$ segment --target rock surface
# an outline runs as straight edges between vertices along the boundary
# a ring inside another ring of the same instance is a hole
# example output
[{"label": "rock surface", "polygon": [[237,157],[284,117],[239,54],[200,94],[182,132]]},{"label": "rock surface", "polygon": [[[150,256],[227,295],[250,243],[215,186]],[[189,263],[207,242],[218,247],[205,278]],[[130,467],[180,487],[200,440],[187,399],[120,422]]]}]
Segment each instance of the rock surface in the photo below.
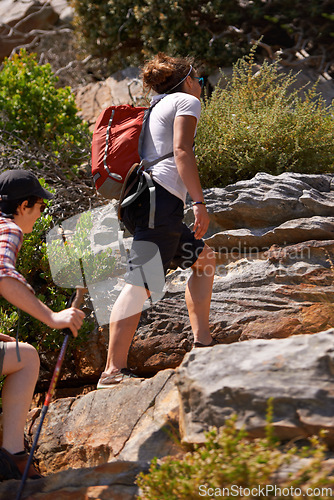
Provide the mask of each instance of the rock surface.
[{"label": "rock surface", "polygon": [[[71,467],[75,468],[95,466],[116,459],[147,464],[155,456],[161,457],[177,451],[177,447],[170,441],[166,429],[178,420],[178,394],[173,380],[174,374],[173,370],[160,371],[154,378],[143,380],[128,380],[121,385],[110,389],[94,391],[82,396],[58,399],[51,405],[46,417],[39,440],[36,456],[40,463],[41,472],[50,474]],[[29,439],[33,438],[38,426],[39,420],[34,413],[27,427]]]},{"label": "rock surface", "polygon": [[[59,13],[66,7],[58,4],[53,7],[52,2],[40,2],[32,0],[22,1],[3,0],[0,4],[0,17],[1,21],[0,32],[0,61],[11,54],[12,50],[21,45],[29,43],[34,39],[37,33],[35,30],[45,30],[49,29],[55,25],[59,19]],[[14,31],[10,30],[15,27]]]},{"label": "rock surface", "polygon": [[[204,434],[212,426],[220,427],[231,414],[237,414],[237,426],[244,426],[251,437],[264,436],[268,399],[272,398],[274,433],[283,441],[308,437],[324,429],[327,433],[324,438],[330,448],[334,449],[334,378],[334,328],[314,335],[300,335],[284,339],[258,340],[194,350],[188,354],[178,369],[161,372],[149,380],[130,380],[115,388],[96,391],[77,398],[60,399],[51,403],[42,431],[36,455],[42,471],[49,476],[37,481],[28,481],[23,498],[33,500],[82,500],[90,498],[126,500],[135,500],[138,490],[134,482],[139,472],[148,470],[148,462],[155,456],[162,458],[168,454],[181,456],[186,452],[177,441],[179,433],[185,445],[204,442]],[[20,481],[11,480],[0,484],[0,499],[15,500]],[[36,431],[38,419],[27,425],[27,436],[32,439]]]},{"label": "rock surface", "polygon": [[126,69],[118,71],[104,81],[93,83],[80,87],[76,93],[76,103],[79,110],[79,114],[90,126],[92,130],[98,117],[102,110],[112,105],[127,104],[132,104],[143,97],[143,90],[142,85],[139,79],[140,75],[139,69],[134,67],[130,67]]},{"label": "rock surface", "polygon": [[[229,343],[256,338],[280,338],[298,334],[316,333],[334,326],[333,287],[334,252],[334,194],[331,176],[294,174],[287,173],[276,177],[266,174],[258,174],[253,179],[228,186],[224,189],[213,189],[206,193],[211,221],[211,225],[206,242],[216,251],[217,263],[212,299],[210,320],[212,335],[222,343]],[[138,374],[151,375],[161,370],[178,367],[193,344],[184,296],[185,285],[190,272],[177,270],[168,275],[166,292],[162,300],[144,312],[129,353],[129,364]],[[74,351],[72,358],[68,358],[57,395],[75,395],[79,392],[67,393],[61,386],[91,386],[96,383],[105,364],[108,340],[108,326],[95,329],[87,344]],[[46,390],[58,353],[41,354],[42,365],[40,390]],[[94,236],[103,250],[105,231],[102,217],[99,232]],[[186,215],[188,223],[192,224],[192,209]]]},{"label": "rock surface", "polygon": [[[334,326],[333,306],[334,220],[334,194],[331,176],[294,174],[287,173],[279,176],[258,173],[252,180],[240,182],[222,189],[213,189],[206,193],[211,222],[206,242],[217,252],[217,265],[211,305],[211,329],[214,337],[224,344],[254,338],[279,338],[297,334],[318,332]],[[184,290],[189,271],[178,270],[168,276],[168,287],[164,298],[151,309],[145,312],[130,351],[129,364],[140,372],[154,372],[158,369],[177,367],[191,347],[192,339],[184,297]],[[188,223],[192,223],[192,209],[186,215]]]},{"label": "rock surface", "polygon": [[[29,500],[86,500],[90,499],[109,500],[136,500],[138,491],[137,487],[134,483],[138,473],[142,471],[136,463],[128,462],[116,462],[114,463],[105,463],[96,467],[75,470],[71,469],[53,475],[47,478],[36,480],[28,480],[24,489],[22,499]],[[1,499],[6,500],[15,500],[20,486],[20,481],[11,480],[0,484],[0,491]]]},{"label": "rock surface", "polygon": [[279,340],[255,340],[228,346],[216,346],[210,349],[197,349],[188,355],[177,371],[177,383],[180,393],[181,406],[180,413],[180,425],[184,441],[192,443],[205,441],[203,431],[208,430],[210,426],[221,427],[226,419],[233,414],[238,414],[238,426],[244,426],[253,437],[263,436],[266,423],[265,417],[267,402],[271,397],[273,404],[273,422],[275,434],[282,440],[287,440],[309,436],[317,433],[322,429],[327,431],[325,441],[333,446],[334,442],[333,416],[334,412],[334,328],[316,335],[308,336],[303,335]]}]

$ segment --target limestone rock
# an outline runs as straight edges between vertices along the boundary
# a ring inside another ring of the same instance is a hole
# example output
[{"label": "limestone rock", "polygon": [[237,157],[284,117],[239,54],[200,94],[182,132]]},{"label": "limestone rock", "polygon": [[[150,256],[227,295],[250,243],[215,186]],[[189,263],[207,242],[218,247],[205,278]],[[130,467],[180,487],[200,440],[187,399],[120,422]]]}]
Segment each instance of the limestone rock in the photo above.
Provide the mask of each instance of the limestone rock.
[{"label": "limestone rock", "polygon": [[102,110],[112,105],[127,104],[133,104],[132,96],[135,100],[143,97],[143,91],[142,86],[139,80],[140,72],[138,68],[130,67],[126,69],[118,71],[104,81],[89,84],[80,88],[76,94],[76,103],[79,110],[79,114],[90,126],[93,131],[96,120]]},{"label": "limestone rock", "polygon": [[313,217],[289,220],[271,229],[266,228],[262,229],[236,229],[219,232],[206,239],[206,243],[211,247],[220,252],[224,251],[231,252],[238,250],[241,253],[245,251],[267,250],[273,245],[278,245],[282,246],[304,242],[310,240],[329,240],[333,239],[334,231],[334,217],[327,217],[313,216]]},{"label": "limestone rock", "polygon": [[[177,448],[168,436],[165,429],[178,419],[178,394],[173,381],[173,370],[167,370],[161,372],[151,379],[143,380],[130,379],[119,386],[109,389],[98,390],[77,398],[62,398],[51,404],[43,425],[36,453],[42,473],[50,473],[70,468],[96,466],[117,459],[136,461],[146,463],[156,456],[162,456],[175,452]],[[27,436],[32,441],[40,419],[36,419],[27,423]]]},{"label": "limestone rock", "polygon": [[[222,343],[230,343],[253,338],[280,338],[298,334],[314,333],[333,327],[334,212],[333,203],[332,176],[288,173],[277,176],[258,174],[252,179],[234,184],[223,189],[212,189],[205,193],[214,228],[206,241],[216,251],[217,265],[212,297],[210,323],[213,336]],[[148,376],[162,370],[178,367],[191,348],[193,339],[184,298],[185,286],[191,272],[178,270],[168,274],[166,292],[162,300],[144,312],[129,353],[128,364],[138,374]],[[71,359],[67,358],[57,395],[77,395],[77,386],[95,384],[105,364],[108,342],[108,325],[94,331],[86,345],[75,350]],[[101,250],[110,243],[110,230],[107,231],[104,223],[106,215],[102,210],[94,237],[94,249]],[[57,353],[42,355],[42,390],[46,389],[55,364]],[[64,391],[71,383],[75,388],[73,394]],[[190,223],[191,208],[187,216]]]},{"label": "limestone rock", "polygon": [[[58,21],[59,16],[52,6],[46,3],[42,3],[33,0],[29,1],[19,1],[5,0],[0,3],[0,16],[1,22],[5,24],[0,27],[0,61],[11,54],[12,50],[20,45],[28,43],[32,41],[35,35],[26,38],[24,35],[29,33],[34,30],[48,29]],[[9,27],[15,27],[16,33],[9,34]]]},{"label": "limestone rock", "polygon": [[333,415],[334,411],[333,385],[334,355],[334,329],[311,336],[302,335],[280,340],[254,340],[227,346],[218,346],[208,349],[197,349],[189,353],[177,371],[177,384],[181,395],[180,425],[184,442],[204,442],[204,432],[212,426],[221,427],[229,416],[236,413],[238,426],[244,426],[251,436],[263,436],[266,423],[265,416],[268,401],[271,397],[273,404],[273,422],[275,433],[281,440],[288,440],[312,435],[324,428],[327,432],[325,440],[332,447],[334,443]]},{"label": "limestone rock", "polygon": [[[82,500],[86,499],[125,500],[136,500],[138,492],[135,482],[136,477],[143,469],[133,462],[120,462],[106,463],[93,468],[76,469],[70,469],[39,480],[28,480],[26,484],[22,498],[29,500]],[[15,500],[20,486],[20,481],[11,480],[0,484],[0,498],[4,500]]]},{"label": "limestone rock", "polygon": [[246,228],[272,228],[291,220],[316,216],[334,216],[334,193],[332,189],[332,176],[328,175],[285,173],[275,176],[265,173],[258,173],[252,179],[243,181],[221,188],[209,190],[206,196],[207,206],[211,218],[215,225],[223,230]]},{"label": "limestone rock", "polygon": [[[222,264],[218,259],[212,297],[210,321],[212,335],[223,344],[254,338],[280,338],[298,334],[315,333],[334,326],[334,310],[333,303],[334,295],[333,278],[334,240],[323,241],[311,240],[299,244],[283,247],[273,246],[266,252],[240,254],[238,248],[235,255],[228,254]],[[192,337],[184,296],[184,288],[190,272],[177,270],[170,275],[168,291],[160,302],[144,313],[129,353],[129,365],[137,369],[139,373],[153,373],[159,368],[174,368],[179,365],[187,352],[191,349]]]}]

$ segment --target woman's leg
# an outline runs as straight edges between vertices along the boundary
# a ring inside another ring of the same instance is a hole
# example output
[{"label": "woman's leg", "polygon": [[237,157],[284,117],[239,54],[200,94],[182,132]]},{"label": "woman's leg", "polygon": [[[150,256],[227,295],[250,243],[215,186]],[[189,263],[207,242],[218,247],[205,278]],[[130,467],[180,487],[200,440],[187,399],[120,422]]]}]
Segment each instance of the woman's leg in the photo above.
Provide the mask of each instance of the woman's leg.
[{"label": "woman's leg", "polygon": [[24,427],[38,377],[40,364],[38,353],[34,347],[25,343],[19,343],[21,361],[18,362],[15,342],[8,342],[6,346],[6,352],[4,357],[3,370],[2,374],[7,375],[3,386],[2,395],[3,417],[3,447],[12,454],[20,452],[24,449]]},{"label": "woman's leg", "polygon": [[116,301],[113,307],[110,318],[109,344],[106,367],[104,373],[111,374],[116,372],[123,368],[127,368],[127,362],[128,352],[139,321],[144,303],[148,296],[146,289],[142,287],[129,284],[126,284]]},{"label": "woman's leg", "polygon": [[209,246],[205,245],[203,249],[195,263],[192,267],[192,274],[188,281],[185,294],[186,302],[189,314],[190,322],[194,337],[194,341],[207,345],[213,340],[209,330],[209,316],[211,299],[216,260],[214,252]]}]

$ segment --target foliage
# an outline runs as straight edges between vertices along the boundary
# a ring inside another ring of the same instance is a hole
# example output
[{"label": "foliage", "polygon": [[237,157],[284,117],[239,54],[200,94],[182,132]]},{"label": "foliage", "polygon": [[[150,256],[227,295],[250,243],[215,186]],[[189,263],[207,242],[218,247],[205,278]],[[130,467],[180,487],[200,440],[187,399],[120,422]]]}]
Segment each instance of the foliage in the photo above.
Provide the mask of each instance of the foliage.
[{"label": "foliage", "polygon": [[200,1],[180,0],[171,2],[170,0],[142,0],[119,2],[112,0],[106,2],[99,0],[93,3],[88,0],[72,0],[76,13],[75,22],[77,35],[81,46],[94,55],[107,57],[112,66],[116,70],[129,64],[140,64],[144,58],[152,55],[161,50],[173,55],[196,55],[202,62],[206,61],[208,65],[214,65],[223,58],[230,61],[242,54],[233,42],[234,36],[227,36],[228,40],[215,36],[223,31],[229,23],[234,23],[240,16],[235,10],[235,2],[231,0],[225,2],[224,14],[221,13],[221,1],[215,0],[204,4]]},{"label": "foliage", "polygon": [[[51,218],[48,214],[39,218],[35,224],[33,232],[28,235],[25,235],[23,244],[18,256],[16,269],[25,277],[29,283],[34,283],[34,287],[37,297],[48,305],[52,310],[59,311],[65,307],[68,294],[60,291],[54,285],[50,274],[46,252],[46,245],[43,237],[46,230],[50,227]],[[26,341],[38,347],[42,345],[47,348],[61,345],[61,339],[58,332],[49,328],[29,315],[21,311],[18,326],[18,316],[17,309],[4,299],[0,297],[0,314],[1,328],[2,332],[15,337],[17,328],[19,325],[19,340]]]},{"label": "foliage", "polygon": [[312,42],[307,42],[304,48],[312,53],[322,55],[323,46],[332,44],[333,31],[329,17],[333,14],[329,0],[315,0],[290,2],[286,0],[273,0],[269,2],[258,0],[238,2],[232,0],[203,2],[199,0],[139,0],[131,1],[103,0],[72,0],[76,15],[75,20],[77,36],[81,45],[89,54],[107,58],[115,71],[130,64],[137,64],[161,50],[171,55],[193,55],[206,73],[218,66],[231,64],[246,53],[250,38],[258,39],[264,33],[264,42],[279,49],[283,46],[288,48],[294,45],[295,34],[311,34]]},{"label": "foliage", "polygon": [[301,98],[299,90],[291,90],[295,79],[292,75],[279,73],[277,63],[264,62],[259,69],[254,64],[254,48],[249,55],[241,59],[234,65],[233,76],[224,89],[217,86],[210,98],[205,99],[196,137],[196,151],[202,183],[205,187],[217,187],[252,177],[258,172],[266,172],[276,175],[286,171],[309,173],[320,173],[332,171],[334,166],[334,107],[327,109],[324,101],[314,87],[308,90],[304,89],[305,95]]},{"label": "foliage", "polygon": [[6,59],[0,72],[0,129],[4,129],[7,134],[7,141],[21,147],[21,142],[25,141],[33,146],[37,145],[51,152],[65,164],[75,165],[82,158],[82,149],[87,148],[88,127],[78,116],[74,97],[69,87],[63,88],[56,88],[57,79],[54,75],[49,64],[39,65],[34,54],[28,55],[25,50],[21,50],[20,54],[16,54],[10,59]]},{"label": "foliage", "polygon": [[94,216],[93,212],[89,210],[81,214],[73,217],[66,223],[72,222],[73,229],[66,234],[66,230],[61,229],[66,237],[66,242],[58,231],[49,238],[47,252],[53,275],[54,280],[60,285],[65,286],[74,286],[82,282],[82,276],[84,275],[87,284],[101,282],[112,276],[116,266],[117,260],[113,251],[110,247],[95,253],[91,251],[91,234],[93,227],[93,220]]},{"label": "foliage", "polygon": [[[27,280],[33,287],[38,298],[54,311],[59,311],[65,308],[69,299],[71,294],[71,290],[61,289],[56,286],[53,280],[50,269],[45,238],[45,233],[50,229],[52,222],[52,217],[46,213],[36,221],[32,233],[25,235],[22,247],[18,255],[16,268]],[[21,311],[19,316],[16,308],[10,304],[4,299],[0,297],[0,320],[2,333],[16,337],[16,328],[19,328],[19,339],[33,344],[36,348],[51,349],[60,348],[63,341],[63,334],[58,330],[54,330],[48,327],[28,314]],[[83,342],[92,328],[91,324],[85,322],[77,339],[71,339],[72,345]],[[44,184],[42,178],[41,183]],[[50,187],[46,186],[51,191]]]},{"label": "foliage", "polygon": [[[278,442],[272,439],[272,428],[264,439],[249,440],[244,429],[238,430],[236,424],[236,415],[227,420],[220,430],[212,429],[206,435],[206,443],[202,446],[195,446],[194,451],[188,452],[181,460],[168,457],[160,463],[157,459],[153,460],[148,474],[141,473],[137,479],[140,490],[139,500],[195,500],[203,497],[210,498],[223,497],[229,500],[236,498],[243,499],[260,497],[292,500],[304,498],[307,492],[309,498],[320,498],[324,500],[331,498],[334,485],[334,477],[330,477],[322,468],[322,463],[325,457],[325,447],[319,438],[311,438],[311,445],[300,450],[295,447],[286,450]],[[278,470],[297,458],[309,457],[309,461],[298,470],[293,472],[285,478],[279,478]],[[269,423],[266,430],[273,426]]]}]

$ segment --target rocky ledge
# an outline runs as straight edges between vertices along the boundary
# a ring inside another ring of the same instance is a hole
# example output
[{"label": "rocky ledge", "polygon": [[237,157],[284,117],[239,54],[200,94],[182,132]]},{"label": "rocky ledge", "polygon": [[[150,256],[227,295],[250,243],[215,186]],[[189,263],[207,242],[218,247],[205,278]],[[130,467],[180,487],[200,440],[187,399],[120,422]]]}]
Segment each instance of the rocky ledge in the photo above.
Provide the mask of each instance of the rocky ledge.
[{"label": "rocky ledge", "polygon": [[[211,221],[206,241],[217,253],[217,265],[211,307],[211,332],[222,345],[257,338],[283,338],[298,334],[312,334],[334,327],[333,286],[334,239],[334,196],[332,176],[287,173],[277,176],[261,173],[250,180],[239,182],[222,189],[213,189],[206,192]],[[184,296],[185,285],[189,271],[175,270],[168,275],[168,285],[164,297],[156,304],[144,312],[129,354],[129,366],[142,376],[151,376],[160,371],[178,367],[193,344]],[[94,387],[105,364],[108,339],[108,326],[97,327],[86,344],[74,350],[73,355],[68,357],[61,382],[57,393],[59,397],[72,396]],[[41,353],[42,365],[39,390],[45,390],[52,373],[57,353]],[[96,230],[95,238],[103,249],[104,221],[102,217]],[[192,224],[192,211],[189,207],[186,215],[187,221]]]},{"label": "rocky ledge", "polygon": [[[164,370],[148,380],[129,380],[118,387],[91,392],[83,396],[56,400],[50,406],[40,438],[36,454],[41,471],[48,476],[38,481],[28,480],[23,498],[32,500],[109,499],[135,500],[138,491],[135,480],[139,472],[147,470],[151,459],[168,455],[181,455],[185,453],[184,444],[203,442],[205,432],[212,426],[220,427],[232,414],[237,414],[237,425],[246,429],[251,436],[264,436],[266,422],[266,413],[269,397],[273,405],[273,422],[275,434],[283,441],[303,439],[325,429],[327,445],[332,449],[334,442],[333,401],[334,329],[312,335],[298,335],[286,339],[256,340],[191,351],[177,370]],[[20,481],[10,480],[0,485],[0,498],[14,500]],[[36,431],[39,418],[32,414],[27,429],[27,436],[31,441]]]},{"label": "rocky ledge", "polygon": [[[81,498],[135,499],[138,492],[134,479],[140,471],[146,470],[152,457],[184,454],[184,444],[201,443],[210,426],[221,426],[231,414],[238,414],[238,426],[244,426],[252,436],[263,436],[268,398],[273,400],[275,432],[281,440],[304,438],[325,429],[327,443],[331,450],[334,444],[333,414],[334,330],[333,302],[334,198],[331,175],[283,174],[277,177],[260,173],[253,179],[206,192],[211,221],[207,242],[217,252],[217,270],[214,285],[211,313],[212,334],[223,344],[211,348],[191,350],[192,338],[184,300],[184,289],[188,273],[177,270],[168,275],[168,290],[160,302],[145,312],[130,351],[129,362],[144,379],[131,380],[113,389],[95,391],[95,384],[106,359],[107,328],[97,328],[87,344],[76,351],[67,361],[60,385],[69,387],[58,389],[58,399],[51,404],[40,438],[36,455],[41,470],[47,477],[27,484],[24,498],[38,500]],[[13,499],[20,482],[12,480],[0,485],[0,498]],[[33,410],[26,427],[27,440],[31,443],[39,422],[39,410]],[[42,359],[44,377],[55,364],[45,353]],[[77,386],[87,385],[78,397],[71,386],[74,379]],[[187,217],[190,224],[192,213],[189,208]]]}]

